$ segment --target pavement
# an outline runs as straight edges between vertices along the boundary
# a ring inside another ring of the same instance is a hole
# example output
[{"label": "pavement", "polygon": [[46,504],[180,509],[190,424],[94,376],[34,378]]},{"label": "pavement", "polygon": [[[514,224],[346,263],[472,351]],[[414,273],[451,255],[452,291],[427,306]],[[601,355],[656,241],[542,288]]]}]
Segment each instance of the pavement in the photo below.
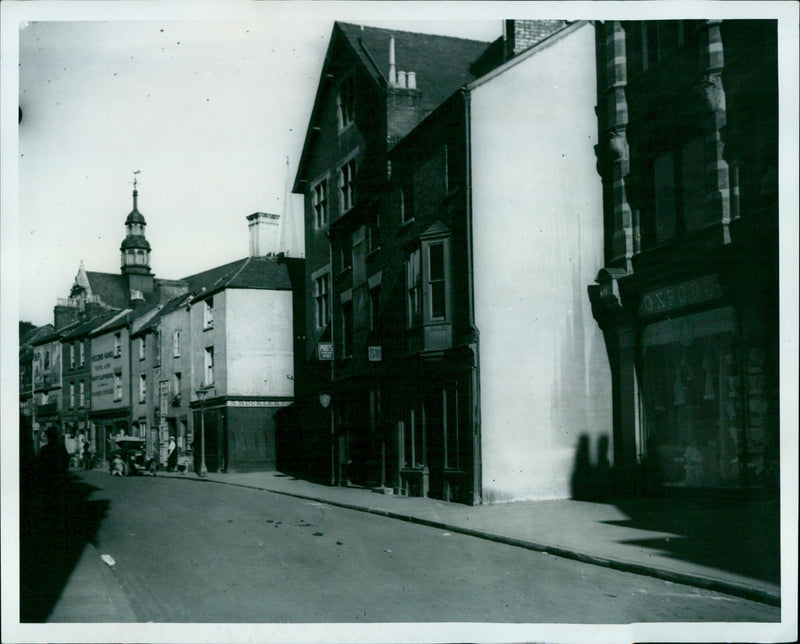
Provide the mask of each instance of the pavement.
[{"label": "pavement", "polygon": [[[471,506],[431,499],[380,493],[361,487],[335,487],[303,480],[278,472],[209,473],[204,480],[193,474],[158,473],[161,477],[192,478],[199,483],[243,486],[433,527],[574,560],[737,596],[774,606],[780,606],[780,511],[778,499],[713,500],[694,498],[654,498],[591,502],[571,500],[550,500]],[[135,622],[133,611],[99,552],[89,543],[68,581],[48,621],[53,622]]]}]

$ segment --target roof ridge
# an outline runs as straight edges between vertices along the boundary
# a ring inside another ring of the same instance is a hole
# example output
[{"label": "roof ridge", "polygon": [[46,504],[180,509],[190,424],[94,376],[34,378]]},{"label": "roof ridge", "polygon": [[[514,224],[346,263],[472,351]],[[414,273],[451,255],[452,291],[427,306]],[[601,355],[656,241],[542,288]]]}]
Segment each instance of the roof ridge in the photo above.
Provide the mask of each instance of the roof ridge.
[{"label": "roof ridge", "polygon": [[396,29],[366,25],[341,21],[336,21],[336,24],[349,26],[361,30],[368,30],[380,31],[389,33],[408,34],[427,36],[446,39],[488,44],[494,40],[483,40],[471,38],[466,38],[450,35],[407,30],[403,29]]}]

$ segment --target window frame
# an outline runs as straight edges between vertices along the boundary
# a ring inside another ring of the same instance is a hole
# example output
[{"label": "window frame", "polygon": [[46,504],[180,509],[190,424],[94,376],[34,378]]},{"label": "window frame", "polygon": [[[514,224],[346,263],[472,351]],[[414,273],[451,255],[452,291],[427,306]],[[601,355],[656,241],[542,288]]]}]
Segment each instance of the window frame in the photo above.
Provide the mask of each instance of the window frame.
[{"label": "window frame", "polygon": [[69,386],[69,408],[71,409],[75,408],[75,383],[70,381]]},{"label": "window frame", "polygon": [[203,300],[203,329],[206,330],[214,328],[214,297],[211,296]]},{"label": "window frame", "polygon": [[81,367],[85,365],[85,347],[84,342],[85,341],[81,340],[78,345],[79,347],[79,366],[82,366]]},{"label": "window frame", "polygon": [[173,357],[175,358],[180,357],[181,353],[180,341],[181,339],[181,330],[176,328],[173,332]]},{"label": "window frame", "polygon": [[86,399],[85,380],[81,380],[79,383],[79,407],[83,409],[86,405]]},{"label": "window frame", "polygon": [[210,386],[214,385],[214,347],[213,346],[205,347],[204,354],[204,371],[203,375],[204,381],[204,386]]},{"label": "window frame", "polygon": [[139,383],[138,402],[142,404],[146,402],[147,384],[147,374],[139,374]]},{"label": "window frame", "polygon": [[354,330],[353,307],[352,299],[341,303],[342,333],[341,343],[342,345],[342,358],[352,358],[353,354],[353,338]]},{"label": "window frame", "polygon": [[319,330],[323,329],[330,322],[330,272],[326,271],[313,278],[314,282],[314,292],[313,294],[315,306],[315,328]]},{"label": "window frame", "polygon": [[329,174],[326,174],[313,183],[310,190],[311,203],[314,220],[314,229],[319,230],[324,229],[329,224],[329,215],[330,199]]},{"label": "window frame", "polygon": [[122,353],[122,349],[121,332],[114,333],[114,357],[120,357]]},{"label": "window frame", "polygon": [[139,339],[139,361],[144,360],[146,356],[146,342],[145,337],[143,334]]},{"label": "window frame", "polygon": [[357,197],[355,183],[358,168],[355,151],[337,166],[337,179],[339,210],[340,216],[345,214],[354,208],[357,202]]},{"label": "window frame", "polygon": [[122,379],[122,373],[114,373],[114,401],[116,402],[121,401],[123,396]]},{"label": "window frame", "polygon": [[354,74],[347,74],[341,80],[338,85],[336,95],[338,132],[341,133],[355,124],[356,101],[355,80]]}]

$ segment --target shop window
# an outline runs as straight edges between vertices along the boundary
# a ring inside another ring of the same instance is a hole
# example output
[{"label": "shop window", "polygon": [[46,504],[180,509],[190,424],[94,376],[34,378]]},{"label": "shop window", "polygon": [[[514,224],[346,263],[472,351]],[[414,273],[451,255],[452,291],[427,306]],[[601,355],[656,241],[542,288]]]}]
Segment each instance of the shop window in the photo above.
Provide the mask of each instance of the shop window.
[{"label": "shop window", "polygon": [[443,400],[443,411],[444,417],[443,421],[445,454],[444,455],[445,467],[453,469],[457,469],[461,467],[460,457],[459,422],[458,404],[459,400],[457,386],[451,385],[442,390]]},{"label": "shop window", "polygon": [[643,332],[643,382],[642,397],[646,438],[647,463],[653,463],[663,485],[681,487],[725,487],[738,486],[748,462],[756,455],[765,451],[769,436],[747,417],[754,391],[765,393],[762,381],[757,378],[750,379],[750,368],[743,369],[742,356],[735,340],[735,315],[732,309],[725,308],[648,325]]},{"label": "shop window", "polygon": [[408,409],[403,434],[403,461],[404,467],[411,468],[422,468],[425,464],[425,449],[423,417],[421,405],[418,403]]},{"label": "shop window", "polygon": [[354,122],[355,114],[355,104],[356,100],[355,85],[353,76],[348,76],[340,83],[337,95],[337,106],[338,124],[339,130],[343,130]]},{"label": "shop window", "polygon": [[323,274],[314,280],[314,291],[315,311],[316,329],[323,329],[328,322],[329,316],[329,274]]}]

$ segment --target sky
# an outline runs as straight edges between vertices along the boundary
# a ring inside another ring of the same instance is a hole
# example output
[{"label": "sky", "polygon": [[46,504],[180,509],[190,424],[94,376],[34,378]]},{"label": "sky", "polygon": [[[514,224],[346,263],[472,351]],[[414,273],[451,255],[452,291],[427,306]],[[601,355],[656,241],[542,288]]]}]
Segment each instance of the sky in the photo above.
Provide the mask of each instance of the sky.
[{"label": "sky", "polygon": [[[53,305],[67,296],[81,262],[91,271],[118,273],[125,218],[131,210],[134,172],[138,182],[138,208],[147,221],[146,236],[152,247],[151,267],[157,278],[177,279],[248,255],[247,215],[259,211],[282,214],[282,249],[297,257],[303,254],[302,198],[290,192],[334,18],[302,13],[290,16],[268,5],[198,20],[171,13],[108,19],[32,20],[19,23],[19,100],[23,115],[19,128],[19,318],[40,325],[52,322]],[[355,15],[343,18],[353,22],[491,41],[501,35],[501,19],[404,21],[364,20]]]}]

